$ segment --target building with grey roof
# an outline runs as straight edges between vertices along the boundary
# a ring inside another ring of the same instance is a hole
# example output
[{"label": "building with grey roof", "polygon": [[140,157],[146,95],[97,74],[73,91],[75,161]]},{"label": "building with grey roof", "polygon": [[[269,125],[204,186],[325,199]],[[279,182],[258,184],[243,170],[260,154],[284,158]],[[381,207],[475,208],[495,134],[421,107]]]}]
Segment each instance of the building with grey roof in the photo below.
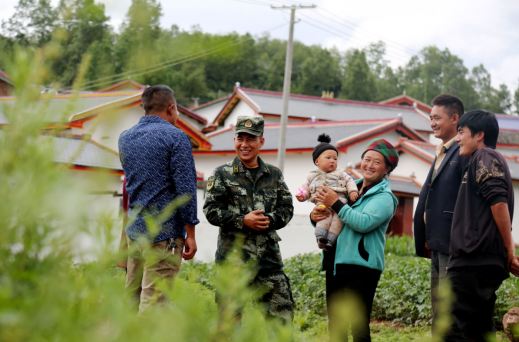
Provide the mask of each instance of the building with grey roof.
[{"label": "building with grey roof", "polygon": [[[401,118],[406,125],[420,133],[429,134],[431,131],[428,116],[413,107],[369,102],[334,99],[303,95],[291,94],[289,98],[288,117],[293,121],[304,121],[311,119],[326,121],[383,120]],[[248,105],[255,114],[266,116],[280,116],[282,109],[282,93],[277,92],[237,87],[212,123],[223,128],[233,121],[232,111],[242,102]]]}]

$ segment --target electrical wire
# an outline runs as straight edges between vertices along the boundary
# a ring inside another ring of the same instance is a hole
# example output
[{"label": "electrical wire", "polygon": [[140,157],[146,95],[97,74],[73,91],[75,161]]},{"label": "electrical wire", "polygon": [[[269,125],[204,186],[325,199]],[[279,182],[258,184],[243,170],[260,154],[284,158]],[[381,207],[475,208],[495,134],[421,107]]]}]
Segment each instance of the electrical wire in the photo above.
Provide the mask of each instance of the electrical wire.
[{"label": "electrical wire", "polygon": [[[342,29],[336,27],[332,25],[329,25],[321,21],[304,14],[300,14],[301,17],[306,18],[306,20],[303,20],[303,23],[333,35],[340,38],[353,38],[353,32],[348,32]],[[406,62],[409,58],[408,54],[401,52],[396,52],[389,50],[385,52],[387,56],[402,63]]]},{"label": "electrical wire", "polygon": [[[348,37],[352,39],[355,35],[375,41],[382,40],[386,47],[385,54],[392,59],[401,64],[407,62],[410,56],[418,54],[417,51],[397,42],[387,39],[380,39],[379,36],[368,31],[360,29],[357,24],[348,19],[337,16],[337,14],[324,7],[320,6],[315,11],[308,12],[311,14],[298,13],[298,16],[306,18],[304,22],[310,26],[337,37],[342,38]],[[267,6],[272,3],[281,4],[286,4],[286,1],[274,0],[269,1],[255,0],[232,0],[239,2],[261,6]]]},{"label": "electrical wire", "polygon": [[[327,18],[339,24],[347,26],[356,30],[366,35],[374,37],[378,37],[378,35],[372,32],[364,30],[359,30],[356,24],[344,18],[339,17],[337,14],[323,7],[318,8],[318,12],[322,12],[319,14],[324,17],[323,11],[325,13],[329,16]],[[393,46],[393,48],[400,50],[407,54],[414,55],[418,54],[418,51],[398,42],[394,41],[390,39],[383,39],[387,46]]]},{"label": "electrical wire", "polygon": [[178,58],[164,62],[163,62],[144,68],[126,71],[118,74],[103,77],[84,83],[83,86],[87,89],[95,88],[109,80],[115,81],[127,79],[128,78],[158,71],[162,69],[177,65],[186,62],[192,61],[220,51],[233,46],[241,44],[242,36],[239,39],[221,44],[214,48]]},{"label": "electrical wire", "polygon": [[[88,81],[83,84],[83,89],[87,90],[94,89],[104,84],[108,81],[117,82],[133,77],[151,73],[183,63],[193,61],[209,55],[217,54],[218,53],[225,49],[242,44],[248,38],[244,37],[238,37],[238,38],[218,45],[210,49],[197,52],[196,53],[156,64],[148,67],[132,70],[125,71],[120,73],[98,78],[99,79]],[[287,22],[265,30],[264,32],[271,32],[287,25]]]}]

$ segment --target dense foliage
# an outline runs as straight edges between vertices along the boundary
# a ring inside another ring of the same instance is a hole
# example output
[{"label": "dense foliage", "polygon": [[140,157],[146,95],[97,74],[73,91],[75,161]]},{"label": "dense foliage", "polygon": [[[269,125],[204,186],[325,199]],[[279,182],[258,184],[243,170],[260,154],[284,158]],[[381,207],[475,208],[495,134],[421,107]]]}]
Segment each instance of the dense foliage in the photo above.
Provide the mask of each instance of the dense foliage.
[{"label": "dense foliage", "polygon": [[[14,36],[1,38],[0,67],[8,70],[14,85],[16,101],[2,110],[10,124],[0,130],[0,198],[4,199],[0,211],[0,341],[139,341],[148,340],[209,341],[282,341],[305,340],[307,335],[322,335],[325,328],[324,276],[320,271],[320,257],[316,254],[302,255],[286,260],[286,269],[291,281],[297,309],[293,328],[266,320],[254,303],[255,294],[246,290],[251,274],[236,258],[218,270],[213,264],[186,263],[175,285],[159,284],[174,305],[153,308],[138,316],[131,296],[124,291],[124,273],[112,267],[121,256],[113,253],[116,238],[120,233],[121,221],[109,211],[93,218],[89,208],[88,188],[72,176],[70,170],[55,163],[53,142],[42,133],[50,109],[39,86],[58,81],[76,91],[88,85],[94,88],[122,76],[114,76],[113,70],[102,68],[102,61],[111,58],[106,51],[126,56],[119,39],[125,34],[115,35],[107,25],[103,7],[92,0],[62,0],[58,10],[50,8],[50,1],[21,0],[12,21],[3,27],[18,27]],[[238,72],[242,80],[256,72],[252,86],[275,89],[280,81],[277,60],[282,60],[283,42],[236,35],[216,36],[195,32],[181,32],[175,28],[165,31],[157,25],[160,9],[154,0],[134,0],[125,29],[135,30],[159,51],[171,54],[167,64],[159,52],[156,62],[170,68],[168,73],[158,67],[139,74],[142,82],[182,83],[185,88],[184,99],[195,94],[210,97],[225,89]],[[428,287],[428,262],[414,257],[411,239],[390,238],[387,247],[386,267],[377,292],[373,318],[413,324],[428,323],[430,314]],[[508,307],[518,306],[519,278],[506,280],[498,293],[497,312],[499,318]],[[301,49],[298,64],[303,71],[312,69],[311,63],[305,64],[305,47],[314,53],[313,58],[337,58],[337,52],[299,45]],[[301,71],[300,91],[317,92],[322,81],[314,82],[307,72]],[[225,58],[208,54],[200,59],[182,60],[183,56],[218,47]],[[122,57],[114,67],[120,73],[130,65],[140,68],[142,60]],[[260,45],[264,56],[249,59],[263,65],[263,69],[240,63],[247,54],[254,54]],[[216,289],[225,298],[229,298],[227,307],[219,312],[213,299]],[[146,12],[150,23],[131,22],[131,16]],[[86,262],[82,249],[82,241],[91,241],[88,258],[96,262]],[[392,73],[382,64],[378,70],[390,80]],[[240,42],[251,49],[231,49],[230,45]],[[94,182],[99,185],[106,180],[101,172]],[[172,43],[182,44],[180,49],[167,49]],[[31,25],[19,26],[20,20],[29,20]],[[68,63],[59,63],[62,55],[68,56]],[[67,29],[56,31],[55,21]],[[141,31],[139,25],[148,25],[150,30]],[[236,319],[235,312],[241,308],[241,319]],[[389,88],[376,85],[377,92]],[[128,34],[126,39],[131,40],[137,34]],[[369,59],[376,49],[364,55]],[[91,79],[93,67],[98,74]],[[204,94],[200,85],[207,86]],[[363,53],[354,56],[363,59]],[[26,48],[14,48],[15,44]]]},{"label": "dense foliage", "polygon": [[[430,262],[426,259],[415,257],[413,240],[408,237],[392,237],[387,240],[385,269],[380,280],[374,303],[372,318],[376,320],[390,321],[410,325],[420,325],[429,324],[431,319],[430,292]],[[320,254],[304,254],[285,260],[285,270],[291,281],[292,288],[298,311],[296,322],[302,330],[311,329],[326,315],[324,273],[320,271],[321,265]],[[496,325],[500,326],[502,317],[511,307],[519,306],[519,298],[516,293],[519,286],[519,278],[512,277],[506,280],[498,291],[495,320]],[[198,269],[196,281],[202,283],[209,288],[213,288],[210,276],[211,265],[206,264],[190,264],[186,269]]]},{"label": "dense foliage", "polygon": [[[83,87],[88,90],[95,90],[112,83],[130,78],[145,84],[163,83],[171,85],[176,91],[180,102],[187,105],[220,97],[231,92],[236,81],[246,87],[278,91],[282,90],[286,43],[268,36],[253,37],[245,32],[217,35],[201,32],[197,26],[185,31],[176,26],[164,28],[159,25],[163,10],[157,0],[133,0],[119,29],[111,27],[103,3],[93,0],[62,0],[54,7],[49,0],[20,0],[12,17],[2,22],[0,34],[0,67],[10,73],[8,62],[17,46],[32,49],[54,42],[55,53],[53,57],[52,72],[45,81],[45,85],[68,89],[77,75],[82,58],[87,54],[95,62],[88,69]],[[392,68],[387,61],[384,42],[374,42],[361,49],[353,49],[343,52],[318,46],[308,46],[296,41],[294,48],[292,92],[321,96],[323,92],[333,93],[335,97],[356,100],[379,101],[405,93],[428,104],[439,93],[447,92],[460,96],[468,109],[483,108],[500,113],[519,112],[519,88],[513,93],[504,83],[495,88],[491,85],[491,76],[482,64],[469,70],[460,58],[448,50],[432,46],[425,47],[400,68]]]}]

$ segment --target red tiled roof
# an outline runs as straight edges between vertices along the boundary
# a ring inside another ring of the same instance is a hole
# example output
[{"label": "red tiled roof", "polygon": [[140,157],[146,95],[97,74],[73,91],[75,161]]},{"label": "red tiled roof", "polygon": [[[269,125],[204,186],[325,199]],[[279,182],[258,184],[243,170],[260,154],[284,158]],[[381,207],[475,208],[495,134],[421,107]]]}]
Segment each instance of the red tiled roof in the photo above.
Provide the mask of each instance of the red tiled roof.
[{"label": "red tiled roof", "polygon": [[[374,102],[355,100],[342,99],[332,98],[325,98],[318,96],[311,95],[297,94],[291,93],[289,97],[294,98],[318,101],[341,104],[355,104],[364,106],[385,107],[390,107],[401,108],[402,106],[394,104],[385,104],[381,102]],[[265,90],[253,89],[251,88],[242,87],[237,88],[246,92],[276,96],[282,97],[282,92]]]},{"label": "red tiled roof", "polygon": [[432,109],[430,106],[422,102],[407,95],[400,95],[389,99],[378,102],[381,104],[400,105],[414,106],[415,104],[417,108],[422,111],[426,113],[430,113]]},{"label": "red tiled roof", "polygon": [[[290,101],[288,117],[292,120],[297,119],[306,119],[314,117],[318,120],[328,120],[337,121],[342,120],[347,117],[351,119],[362,117],[365,114],[367,118],[374,114],[374,117],[393,118],[397,116],[402,116],[407,125],[419,131],[430,131],[430,127],[428,123],[429,119],[427,114],[413,107],[362,101],[324,98],[315,96],[296,94],[290,94]],[[254,114],[268,116],[280,116],[282,109],[281,101],[283,93],[274,91],[253,89],[249,88],[236,87],[212,123],[218,126],[222,126],[229,115],[242,100],[245,103],[251,108]]]},{"label": "red tiled roof", "polygon": [[193,112],[189,109],[188,108],[178,104],[178,111],[183,114],[189,117],[203,125],[207,125],[207,120],[199,115]]},{"label": "red tiled roof", "polygon": [[124,90],[132,89],[135,90],[143,90],[146,86],[133,80],[125,80],[121,81],[106,87],[98,90],[98,92],[108,92]]},{"label": "red tiled roof", "polygon": [[0,80],[5,82],[6,83],[10,85],[13,85],[12,82],[7,74],[7,73],[2,70],[0,70]]}]

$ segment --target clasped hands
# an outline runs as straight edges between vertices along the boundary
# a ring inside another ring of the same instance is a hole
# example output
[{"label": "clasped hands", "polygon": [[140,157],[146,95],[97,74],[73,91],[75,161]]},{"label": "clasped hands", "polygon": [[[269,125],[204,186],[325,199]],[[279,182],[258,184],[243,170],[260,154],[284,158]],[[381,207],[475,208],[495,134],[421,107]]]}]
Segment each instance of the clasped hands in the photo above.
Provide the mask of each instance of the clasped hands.
[{"label": "clasped hands", "polygon": [[250,212],[244,216],[243,221],[244,226],[245,226],[253,230],[260,231],[262,231],[267,230],[270,224],[270,218],[264,214],[264,210],[260,209],[258,209]]}]

